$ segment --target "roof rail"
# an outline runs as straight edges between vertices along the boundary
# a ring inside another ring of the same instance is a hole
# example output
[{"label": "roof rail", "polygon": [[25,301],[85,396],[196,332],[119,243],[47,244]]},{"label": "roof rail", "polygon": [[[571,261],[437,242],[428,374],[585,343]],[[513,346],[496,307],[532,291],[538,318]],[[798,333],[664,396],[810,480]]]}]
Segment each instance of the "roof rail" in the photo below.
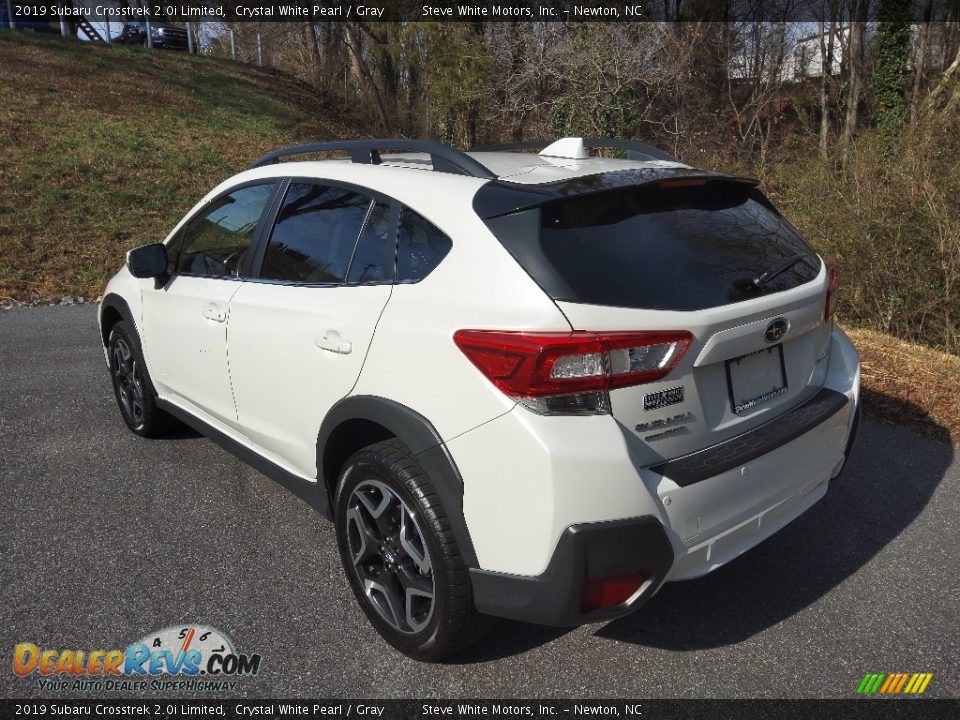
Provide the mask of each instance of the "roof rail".
[{"label": "roof rail", "polygon": [[483,165],[463,152],[447,145],[431,141],[401,138],[390,139],[343,140],[313,143],[283,148],[268,153],[257,159],[249,168],[252,169],[274,163],[283,158],[294,155],[324,152],[348,151],[354,163],[381,164],[380,151],[416,152],[428,154],[434,171],[465,175],[478,178],[493,179],[498,177]]},{"label": "roof rail", "polygon": [[[654,160],[674,162],[681,162],[678,158],[651,145],[627,140],[604,138],[586,138],[582,140],[583,147],[596,148],[608,148],[625,150],[629,160]],[[508,152],[528,150],[543,150],[555,142],[550,140],[538,140],[512,143],[479,146],[471,148],[471,152],[489,152],[494,151]]]}]

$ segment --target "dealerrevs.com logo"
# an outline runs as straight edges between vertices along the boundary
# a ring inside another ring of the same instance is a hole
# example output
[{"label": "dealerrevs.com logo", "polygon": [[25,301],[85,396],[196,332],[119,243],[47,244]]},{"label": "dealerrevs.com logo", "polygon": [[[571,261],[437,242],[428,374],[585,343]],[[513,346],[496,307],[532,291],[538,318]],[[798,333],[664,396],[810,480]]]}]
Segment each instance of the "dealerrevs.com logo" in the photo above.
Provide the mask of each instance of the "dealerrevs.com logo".
[{"label": "dealerrevs.com logo", "polygon": [[37,676],[40,689],[46,691],[120,691],[233,690],[243,676],[255,675],[260,671],[261,654],[238,654],[230,637],[214,628],[200,625],[183,625],[168,627],[149,634],[122,650],[46,649],[31,643],[18,643],[14,649],[13,672],[20,677]]}]

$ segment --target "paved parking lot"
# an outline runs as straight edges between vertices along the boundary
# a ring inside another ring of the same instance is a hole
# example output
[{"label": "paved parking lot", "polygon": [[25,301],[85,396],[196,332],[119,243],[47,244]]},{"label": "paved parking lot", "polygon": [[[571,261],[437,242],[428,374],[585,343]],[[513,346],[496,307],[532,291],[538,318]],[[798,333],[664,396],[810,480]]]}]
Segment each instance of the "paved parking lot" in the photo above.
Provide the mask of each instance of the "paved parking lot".
[{"label": "paved parking lot", "polygon": [[341,571],[331,525],[298,499],[203,438],[186,433],[172,439],[142,440],[127,432],[118,415],[98,344],[93,306],[26,308],[0,312],[0,649],[0,696],[42,696],[35,678],[18,678],[10,671],[14,644],[24,642],[60,649],[123,648],[150,631],[187,622],[211,625],[232,636],[239,650],[263,654],[262,673],[241,682],[234,694],[251,697],[726,697],[743,696],[850,697],[864,672],[933,672],[927,696],[960,697],[960,563],[960,464],[951,445],[866,419],[855,461],[817,507],[761,546],[705,579],[668,585],[638,614],[609,624],[562,630],[509,623],[466,655],[444,665],[422,665],[404,658],[380,641],[355,604]]}]

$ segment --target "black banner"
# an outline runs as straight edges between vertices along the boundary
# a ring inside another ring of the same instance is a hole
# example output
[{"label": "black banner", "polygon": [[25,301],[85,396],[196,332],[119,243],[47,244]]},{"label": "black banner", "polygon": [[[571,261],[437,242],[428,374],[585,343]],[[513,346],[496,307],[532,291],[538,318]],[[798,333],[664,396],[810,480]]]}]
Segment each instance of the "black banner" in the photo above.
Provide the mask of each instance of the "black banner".
[{"label": "black banner", "polygon": [[336,718],[384,718],[391,719],[424,718],[582,718],[609,717],[666,720],[693,720],[717,718],[743,720],[806,720],[813,717],[823,720],[838,718],[915,718],[920,719],[955,718],[960,710],[958,700],[926,700],[910,699],[835,700],[299,700],[194,700],[172,699],[128,700],[0,700],[0,718],[97,717],[104,718],[301,718],[310,720]]},{"label": "black banner", "polygon": [[[401,22],[420,21],[453,22],[659,22],[691,21],[744,22],[830,22],[831,18],[841,23],[849,20],[850,3],[839,4],[790,0],[505,0],[227,0],[136,0],[123,8],[104,4],[98,0],[82,0],[40,3],[13,1],[14,21],[66,19],[109,20],[122,22],[151,20],[249,22]],[[946,19],[949,0],[933,0],[931,20],[935,22]],[[908,0],[914,21],[924,17],[928,0]],[[876,21],[880,3],[869,3],[867,20]]]}]

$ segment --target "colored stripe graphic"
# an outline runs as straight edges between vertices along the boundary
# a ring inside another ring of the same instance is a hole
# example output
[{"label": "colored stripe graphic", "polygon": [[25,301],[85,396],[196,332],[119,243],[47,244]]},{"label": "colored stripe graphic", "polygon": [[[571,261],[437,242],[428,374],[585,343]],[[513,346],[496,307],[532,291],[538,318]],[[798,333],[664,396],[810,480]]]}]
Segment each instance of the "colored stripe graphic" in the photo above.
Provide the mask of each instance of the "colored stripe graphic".
[{"label": "colored stripe graphic", "polygon": [[923,694],[933,677],[933,673],[867,673],[863,677],[856,690],[856,694]]},{"label": "colored stripe graphic", "polygon": [[896,684],[900,677],[900,674],[891,674],[887,676],[886,680],[881,687],[879,691],[881,693],[885,693],[889,692],[890,688]]},{"label": "colored stripe graphic", "polygon": [[879,680],[883,675],[876,673],[867,673],[858,687],[857,692],[861,694],[871,694],[876,691],[875,686],[879,686]]}]

